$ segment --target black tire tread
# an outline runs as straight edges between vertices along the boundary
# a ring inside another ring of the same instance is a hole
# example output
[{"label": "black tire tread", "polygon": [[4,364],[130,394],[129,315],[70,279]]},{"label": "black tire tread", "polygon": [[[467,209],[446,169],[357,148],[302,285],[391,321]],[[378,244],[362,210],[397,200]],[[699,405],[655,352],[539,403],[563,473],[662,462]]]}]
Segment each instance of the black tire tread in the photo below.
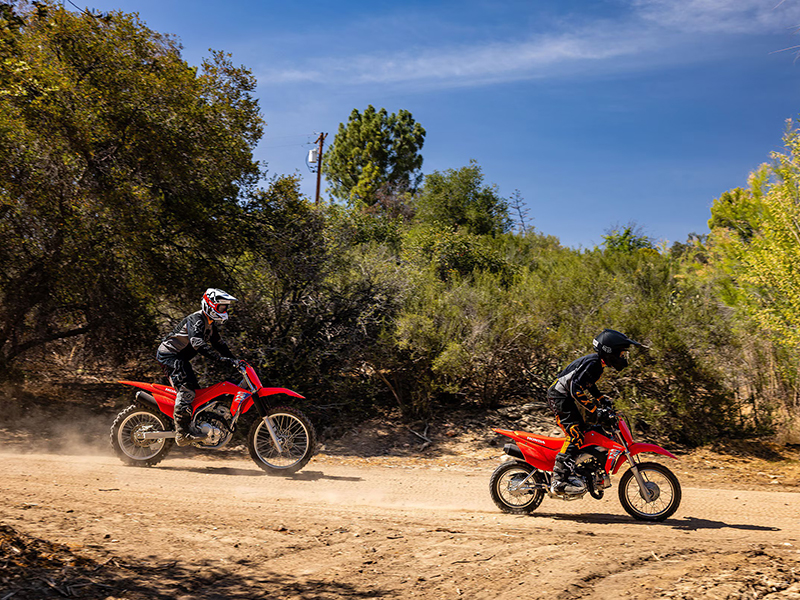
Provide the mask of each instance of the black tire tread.
[{"label": "black tire tread", "polygon": [[652,462],[642,462],[637,465],[640,471],[652,470],[657,471],[670,481],[674,492],[672,501],[666,512],[656,515],[649,515],[639,512],[629,503],[626,492],[629,482],[633,477],[633,472],[629,469],[624,473],[620,479],[618,493],[620,502],[626,512],[634,518],[638,520],[653,522],[660,522],[665,520],[674,514],[680,506],[682,495],[681,487],[677,478],[670,469],[660,463]]},{"label": "black tire tread", "polygon": [[[543,490],[538,490],[531,495],[531,502],[522,506],[511,506],[505,503],[499,493],[498,487],[502,477],[508,470],[521,468],[525,469],[529,472],[535,470],[533,466],[520,461],[507,461],[498,466],[494,471],[491,476],[489,484],[491,497],[495,504],[504,512],[511,514],[529,514],[539,507],[543,499],[545,494]],[[540,477],[534,476],[538,481]]]},{"label": "black tire tread", "polygon": [[125,454],[119,445],[118,436],[118,432],[124,420],[130,415],[137,412],[146,412],[155,416],[163,422],[170,422],[167,417],[156,412],[148,407],[141,406],[141,402],[128,407],[119,413],[112,424],[110,432],[111,444],[116,455],[124,463],[131,466],[142,467],[151,467],[156,465],[164,459],[174,444],[174,440],[170,438],[165,439],[163,448],[154,456],[148,459],[140,460],[134,459]]},{"label": "black tire tread", "polygon": [[261,461],[256,451],[255,444],[255,435],[258,428],[262,421],[259,417],[253,421],[248,434],[248,447],[249,453],[253,461],[263,470],[268,474],[277,475],[285,475],[295,473],[304,467],[308,463],[315,453],[317,444],[316,431],[309,419],[299,410],[295,408],[287,406],[277,406],[269,409],[268,415],[280,413],[290,414],[295,418],[302,422],[308,433],[309,441],[308,448],[300,461],[288,467],[281,468],[268,465]]}]

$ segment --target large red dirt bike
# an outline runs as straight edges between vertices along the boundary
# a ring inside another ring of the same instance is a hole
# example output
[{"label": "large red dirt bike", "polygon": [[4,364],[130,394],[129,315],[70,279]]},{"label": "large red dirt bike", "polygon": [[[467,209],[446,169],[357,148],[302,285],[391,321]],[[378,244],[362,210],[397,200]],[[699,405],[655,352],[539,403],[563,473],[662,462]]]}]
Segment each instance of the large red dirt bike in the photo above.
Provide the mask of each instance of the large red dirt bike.
[{"label": "large red dirt bike", "polygon": [[[192,429],[203,437],[191,444],[197,448],[220,449],[231,440],[240,417],[254,407],[258,413],[249,430],[247,441],[250,456],[261,469],[272,474],[292,474],[305,466],[314,454],[316,439],[314,427],[305,415],[295,408],[284,406],[272,407],[269,402],[270,395],[283,394],[298,398],[304,397],[290,389],[264,387],[254,369],[243,361],[239,361],[243,380],[240,387],[227,381],[197,390],[193,404]],[[111,428],[111,443],[116,454],[126,464],[143,467],[156,465],[168,454],[174,442],[175,434],[173,418],[176,390],[168,386],[130,381],[119,382],[139,388],[135,403],[118,414]]]},{"label": "large red dirt bike", "polygon": [[586,483],[586,491],[572,495],[551,491],[552,472],[556,455],[563,446],[565,438],[544,436],[518,431],[493,429],[498,433],[515,441],[504,446],[504,453],[516,460],[508,460],[496,468],[491,477],[490,490],[492,499],[501,510],[515,514],[527,514],[539,507],[545,495],[564,500],[581,499],[587,492],[596,499],[602,498],[605,489],[611,486],[611,475],[616,474],[627,461],[631,466],[622,476],[619,483],[619,499],[626,512],[636,519],[647,521],[662,521],[673,515],[681,503],[681,488],[678,479],[667,467],[655,462],[639,462],[639,453],[653,453],[675,458],[670,452],[654,444],[635,442],[623,414],[614,412],[605,427],[593,427],[585,434],[585,441],[576,460],[576,475]]}]

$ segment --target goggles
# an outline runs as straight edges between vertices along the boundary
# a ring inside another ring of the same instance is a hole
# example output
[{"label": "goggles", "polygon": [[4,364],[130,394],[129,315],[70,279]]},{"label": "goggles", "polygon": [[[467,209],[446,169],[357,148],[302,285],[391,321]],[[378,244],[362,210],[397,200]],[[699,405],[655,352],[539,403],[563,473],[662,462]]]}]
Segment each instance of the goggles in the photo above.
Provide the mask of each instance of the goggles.
[{"label": "goggles", "polygon": [[224,314],[228,312],[230,305],[229,303],[223,303],[215,304],[206,296],[204,296],[204,299],[213,310],[220,314]]}]

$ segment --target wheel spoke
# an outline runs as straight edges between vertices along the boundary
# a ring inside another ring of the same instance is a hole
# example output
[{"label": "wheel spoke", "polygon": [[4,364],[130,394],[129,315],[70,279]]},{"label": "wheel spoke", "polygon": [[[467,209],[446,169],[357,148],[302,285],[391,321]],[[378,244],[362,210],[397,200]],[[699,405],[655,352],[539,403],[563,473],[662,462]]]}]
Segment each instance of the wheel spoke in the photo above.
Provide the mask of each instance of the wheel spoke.
[{"label": "wheel spoke", "polygon": [[673,512],[675,507],[676,497],[679,493],[668,476],[660,470],[651,467],[649,468],[640,468],[639,472],[651,496],[655,494],[654,498],[649,501],[645,499],[635,477],[629,477],[625,486],[624,493],[627,501],[631,508],[642,516],[653,518]]},{"label": "wheel spoke", "polygon": [[255,449],[260,459],[266,464],[279,468],[288,468],[300,461],[307,453],[309,445],[309,434],[304,425],[299,419],[289,414],[282,413],[269,416],[272,421],[275,433],[283,448],[283,452],[278,452],[266,427],[262,422],[259,427],[255,440]]},{"label": "wheel spoke", "polygon": [[119,447],[126,456],[135,460],[147,460],[158,454],[165,445],[165,439],[153,440],[139,440],[136,436],[138,432],[144,429],[153,430],[161,430],[164,426],[155,415],[142,411],[133,413],[123,420],[119,428],[118,437]]},{"label": "wheel spoke", "polygon": [[505,473],[500,479],[498,489],[502,498],[511,505],[521,506],[530,501],[530,498],[523,492],[518,491],[517,488],[527,475],[521,468],[517,470],[511,470]]}]

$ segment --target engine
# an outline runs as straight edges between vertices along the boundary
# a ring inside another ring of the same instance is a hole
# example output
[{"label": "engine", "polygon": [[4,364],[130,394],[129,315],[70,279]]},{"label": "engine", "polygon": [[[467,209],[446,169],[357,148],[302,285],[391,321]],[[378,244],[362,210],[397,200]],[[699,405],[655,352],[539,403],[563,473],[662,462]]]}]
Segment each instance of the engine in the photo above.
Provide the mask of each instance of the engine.
[{"label": "engine", "polygon": [[195,416],[194,423],[195,429],[205,437],[200,443],[203,447],[212,448],[220,448],[226,445],[230,440],[233,434],[231,426],[232,419],[232,415],[227,407],[219,403],[215,402],[203,407]]},{"label": "engine", "polygon": [[603,497],[603,490],[611,486],[611,481],[609,476],[604,467],[607,452],[603,449],[599,447],[587,449],[578,457],[576,471],[583,479],[586,483],[589,492],[594,498],[599,499]]}]

